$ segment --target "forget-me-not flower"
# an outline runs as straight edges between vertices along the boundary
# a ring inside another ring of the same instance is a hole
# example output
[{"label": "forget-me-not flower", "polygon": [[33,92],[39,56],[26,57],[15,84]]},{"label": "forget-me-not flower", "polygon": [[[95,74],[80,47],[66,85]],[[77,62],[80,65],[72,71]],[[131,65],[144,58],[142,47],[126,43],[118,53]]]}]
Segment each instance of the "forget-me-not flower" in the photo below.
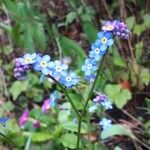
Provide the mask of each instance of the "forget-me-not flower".
[{"label": "forget-me-not flower", "polygon": [[63,75],[68,68],[69,67],[65,64],[62,64],[61,61],[57,60],[53,61],[55,62],[51,62],[50,67],[50,69],[51,67],[53,71],[52,72],[52,76],[57,79],[58,79],[62,76],[60,75]]},{"label": "forget-me-not flower", "polygon": [[102,30],[105,31],[113,31],[115,28],[116,22],[114,21],[105,21],[104,26],[102,26]]},{"label": "forget-me-not flower", "polygon": [[98,67],[97,66],[96,62],[92,59],[87,58],[85,61],[85,63],[82,67],[82,71],[84,71],[86,76],[88,76],[93,73],[93,72],[97,70]]},{"label": "forget-me-not flower", "polygon": [[103,51],[103,54],[106,52],[107,48],[111,46],[114,42],[114,40],[112,38],[113,36],[111,32],[100,32],[96,35],[98,35],[98,39],[95,41],[95,45],[101,50],[102,53]]},{"label": "forget-me-not flower", "polygon": [[75,85],[79,82],[79,79],[75,72],[70,72],[68,73],[67,71],[65,74],[64,72],[64,76],[63,74],[61,78],[60,77],[60,82],[65,85],[65,86],[69,88]]},{"label": "forget-me-not flower", "polygon": [[94,59],[95,61],[99,61],[103,53],[103,51],[101,51],[99,47],[98,47],[94,44],[92,44],[91,49],[91,51],[89,53],[89,57]]},{"label": "forget-me-not flower", "polygon": [[48,75],[50,71],[49,67],[50,63],[50,56],[48,55],[40,56],[39,54],[36,59],[36,62],[33,67],[35,70],[40,71],[45,75]]},{"label": "forget-me-not flower", "polygon": [[32,64],[36,62],[36,55],[37,57],[36,53],[30,54],[28,53],[23,56],[24,57],[19,58],[19,63],[20,61],[21,65],[27,65]]},{"label": "forget-me-not flower", "polygon": [[99,123],[99,124],[103,129],[104,130],[110,128],[112,125],[112,121],[109,119],[103,118]]}]

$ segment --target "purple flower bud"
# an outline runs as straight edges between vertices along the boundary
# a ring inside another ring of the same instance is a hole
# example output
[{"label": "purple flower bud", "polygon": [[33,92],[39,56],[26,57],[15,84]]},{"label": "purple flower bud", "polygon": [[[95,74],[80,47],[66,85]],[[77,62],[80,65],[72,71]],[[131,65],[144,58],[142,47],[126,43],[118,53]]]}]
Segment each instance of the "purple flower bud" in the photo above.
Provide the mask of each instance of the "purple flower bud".
[{"label": "purple flower bud", "polygon": [[27,121],[29,116],[29,111],[27,109],[25,110],[24,111],[20,118],[19,119],[19,126],[23,126]]},{"label": "purple flower bud", "polygon": [[33,127],[36,128],[36,129],[41,127],[40,122],[37,120],[33,122]]},{"label": "purple flower bud", "polygon": [[44,102],[44,104],[42,106],[42,111],[43,113],[47,113],[50,109],[50,99],[46,99]]}]

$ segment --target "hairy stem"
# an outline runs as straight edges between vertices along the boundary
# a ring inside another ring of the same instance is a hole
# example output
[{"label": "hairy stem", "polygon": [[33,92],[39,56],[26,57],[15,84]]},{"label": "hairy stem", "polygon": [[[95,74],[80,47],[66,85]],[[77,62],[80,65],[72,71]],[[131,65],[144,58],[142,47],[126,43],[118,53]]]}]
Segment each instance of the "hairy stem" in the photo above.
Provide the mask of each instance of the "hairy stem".
[{"label": "hairy stem", "polygon": [[94,89],[97,81],[100,74],[100,72],[102,65],[104,61],[104,59],[106,55],[107,54],[105,54],[102,59],[98,69],[97,72],[96,78],[95,79],[91,87],[90,91],[88,95],[83,109],[82,114],[84,114],[86,110],[86,108],[91,97]]},{"label": "hairy stem", "polygon": [[99,63],[99,67],[97,71],[96,77],[90,89],[90,91],[85,102],[85,104],[83,110],[81,114],[81,117],[79,117],[78,132],[77,148],[77,150],[79,149],[80,140],[80,136],[81,126],[82,118],[85,114],[86,110],[86,108],[91,97],[94,89],[97,81],[100,74],[100,72],[102,65],[104,61],[104,59],[107,53],[103,56],[103,57],[100,64]]},{"label": "hairy stem", "polygon": [[80,141],[81,131],[82,119],[82,117],[83,116],[79,117],[78,128],[78,132],[77,145],[77,150],[79,150]]},{"label": "hairy stem", "polygon": [[72,107],[78,116],[79,118],[81,116],[77,109],[76,108],[74,104],[67,91],[55,78],[50,75],[47,76],[50,77],[62,90],[65,94],[69,101],[72,106]]}]

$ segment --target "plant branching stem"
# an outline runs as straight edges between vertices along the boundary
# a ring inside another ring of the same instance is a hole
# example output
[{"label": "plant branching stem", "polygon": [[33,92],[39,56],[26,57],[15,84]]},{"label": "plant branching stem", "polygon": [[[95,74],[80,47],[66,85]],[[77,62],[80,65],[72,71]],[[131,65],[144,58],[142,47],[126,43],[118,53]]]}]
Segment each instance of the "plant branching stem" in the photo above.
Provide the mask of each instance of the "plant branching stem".
[{"label": "plant branching stem", "polygon": [[77,150],[79,149],[80,141],[80,134],[81,128],[82,118],[85,114],[88,103],[92,95],[94,89],[97,81],[100,74],[100,73],[102,66],[102,65],[104,61],[104,59],[107,53],[102,57],[101,64],[100,62],[99,67],[97,71],[96,77],[92,85],[91,84],[90,92],[88,94],[87,98],[85,102],[85,104],[83,108],[83,110],[81,114],[81,117],[79,117],[78,129],[78,133],[77,146]]},{"label": "plant branching stem", "polygon": [[91,87],[90,91],[88,95],[83,109],[82,114],[84,114],[86,110],[86,108],[91,97],[94,89],[97,81],[100,74],[100,71],[102,67],[103,61],[104,63],[104,59],[106,55],[107,54],[105,54],[102,59],[98,69],[96,77]]},{"label": "plant branching stem", "polygon": [[72,106],[72,107],[78,116],[78,119],[81,115],[76,108],[72,100],[66,90],[55,78],[50,75],[47,76],[50,77],[62,90],[65,94],[69,101]]}]

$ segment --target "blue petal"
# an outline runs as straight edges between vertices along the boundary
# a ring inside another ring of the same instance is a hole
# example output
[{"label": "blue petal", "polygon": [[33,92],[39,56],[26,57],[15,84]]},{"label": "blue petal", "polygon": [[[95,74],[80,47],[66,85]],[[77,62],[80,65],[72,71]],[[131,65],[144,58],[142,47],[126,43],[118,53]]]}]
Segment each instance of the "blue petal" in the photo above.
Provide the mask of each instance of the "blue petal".
[{"label": "blue petal", "polygon": [[103,38],[104,34],[104,32],[100,32],[97,34],[98,38],[101,38],[99,39]]},{"label": "blue petal", "polygon": [[107,46],[103,44],[103,45],[100,46],[100,52],[101,50],[104,51],[107,49]]},{"label": "blue petal", "polygon": [[48,68],[44,68],[43,67],[42,72],[44,75],[48,75],[49,71],[49,69]]},{"label": "blue petal", "polygon": [[107,45],[110,46],[114,43],[114,40],[113,39],[110,39],[107,41]]},{"label": "blue petal", "polygon": [[31,58],[31,54],[28,53],[24,55],[24,58]]},{"label": "blue petal", "polygon": [[50,56],[48,55],[44,55],[43,58],[43,60],[47,62],[50,61]]},{"label": "blue petal", "polygon": [[112,37],[112,33],[110,32],[105,32],[105,36],[108,40],[109,39]]}]

